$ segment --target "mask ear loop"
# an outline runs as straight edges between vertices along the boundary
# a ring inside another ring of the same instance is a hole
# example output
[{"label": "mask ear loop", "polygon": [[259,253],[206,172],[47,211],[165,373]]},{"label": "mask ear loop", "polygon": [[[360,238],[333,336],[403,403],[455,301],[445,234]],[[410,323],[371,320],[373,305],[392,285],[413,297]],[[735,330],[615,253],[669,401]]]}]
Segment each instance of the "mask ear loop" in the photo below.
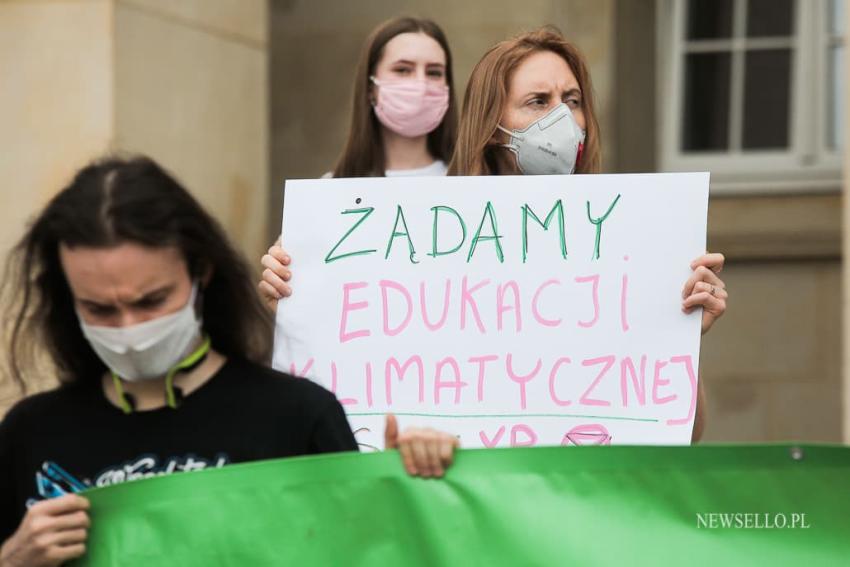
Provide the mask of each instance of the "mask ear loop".
[{"label": "mask ear loop", "polygon": [[[185,358],[166,375],[166,394],[168,406],[175,410],[178,406],[178,397],[182,400],[182,390],[173,386],[173,381],[175,376],[178,372],[191,370],[198,365],[205,359],[211,348],[211,340],[207,335],[198,349]],[[174,392],[180,392],[177,396]]]},{"label": "mask ear loop", "polygon": [[130,401],[132,399],[130,395],[125,393],[119,377],[115,372],[111,372],[114,387],[118,397],[118,403],[124,414],[130,414],[133,412],[135,404]]},{"label": "mask ear loop", "polygon": [[[507,149],[514,154],[516,161],[517,167],[521,173],[523,172],[522,168],[519,163],[519,151],[516,145],[511,143],[500,143],[499,146]],[[510,136],[509,142],[516,137],[515,133],[503,127],[499,124],[496,125],[497,129],[502,131]]]},{"label": "mask ear loop", "polygon": [[[368,98],[370,105],[374,108],[377,104],[377,95],[369,94]],[[379,88],[381,87],[377,79],[372,75],[370,75],[369,78],[370,83]]]},{"label": "mask ear loop", "polygon": [[[191,370],[201,363],[206,357],[211,348],[211,339],[206,335],[202,344],[192,353],[182,360],[167,373],[165,382],[166,390],[166,399],[168,407],[176,409],[182,397],[182,393],[179,388],[175,388],[173,384],[174,377],[178,372]],[[131,395],[124,392],[123,386],[119,377],[115,372],[111,373],[114,387],[117,393],[119,406],[125,414],[131,414],[134,410],[135,405]]]},{"label": "mask ear loop", "polygon": [[[500,130],[509,136],[509,141],[515,137],[515,133],[505,128],[499,124],[497,124],[496,127],[499,131]],[[505,144],[501,144],[501,146],[515,151],[515,145],[509,143]]]}]

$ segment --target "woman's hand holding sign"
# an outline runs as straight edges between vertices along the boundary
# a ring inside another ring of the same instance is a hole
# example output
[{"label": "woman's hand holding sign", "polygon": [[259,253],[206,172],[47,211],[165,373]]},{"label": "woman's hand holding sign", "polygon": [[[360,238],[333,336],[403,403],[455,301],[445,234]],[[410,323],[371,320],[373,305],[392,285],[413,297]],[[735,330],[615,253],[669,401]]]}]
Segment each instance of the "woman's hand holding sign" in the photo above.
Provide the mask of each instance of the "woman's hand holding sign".
[{"label": "woman's hand holding sign", "polygon": [[707,253],[694,260],[691,264],[692,274],[686,282],[682,293],[683,301],[683,311],[689,313],[699,307],[703,307],[702,326],[703,335],[710,329],[717,319],[725,313],[728,294],[725,284],[717,275],[723,268],[725,260],[724,255],[717,253]]},{"label": "woman's hand holding sign", "polygon": [[442,477],[445,471],[452,462],[454,450],[459,447],[459,441],[456,436],[429,428],[409,428],[400,434],[396,417],[389,413],[386,418],[385,435],[385,449],[398,449],[407,473],[413,476],[430,477]]},{"label": "woman's hand holding sign", "polygon": [[279,300],[292,295],[292,290],[289,284],[291,273],[289,266],[291,262],[291,257],[282,247],[279,239],[269,249],[267,253],[261,259],[261,264],[264,268],[262,279],[258,285],[260,293],[270,310],[275,311]]}]

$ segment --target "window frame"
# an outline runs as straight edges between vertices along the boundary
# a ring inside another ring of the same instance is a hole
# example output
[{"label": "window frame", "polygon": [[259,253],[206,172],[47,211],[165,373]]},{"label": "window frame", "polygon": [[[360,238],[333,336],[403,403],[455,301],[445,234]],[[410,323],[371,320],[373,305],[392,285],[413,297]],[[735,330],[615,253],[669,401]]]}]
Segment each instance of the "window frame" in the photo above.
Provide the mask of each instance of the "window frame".
[{"label": "window frame", "polygon": [[829,72],[828,49],[837,40],[827,27],[829,2],[811,2],[795,0],[793,4],[794,32],[790,40],[771,38],[742,38],[745,23],[747,0],[733,0],[733,30],[731,39],[690,41],[709,51],[711,46],[732,46],[732,58],[730,83],[730,138],[739,142],[742,125],[744,70],[743,55],[735,56],[734,51],[748,45],[791,47],[789,139],[789,148],[781,150],[737,150],[686,152],[681,150],[682,122],[684,98],[685,21],[687,0],[656,0],[656,62],[659,73],[656,110],[660,120],[657,154],[659,171],[712,171],[712,192],[719,194],[813,192],[837,192],[841,190],[842,149],[829,149],[827,142],[829,106]]}]

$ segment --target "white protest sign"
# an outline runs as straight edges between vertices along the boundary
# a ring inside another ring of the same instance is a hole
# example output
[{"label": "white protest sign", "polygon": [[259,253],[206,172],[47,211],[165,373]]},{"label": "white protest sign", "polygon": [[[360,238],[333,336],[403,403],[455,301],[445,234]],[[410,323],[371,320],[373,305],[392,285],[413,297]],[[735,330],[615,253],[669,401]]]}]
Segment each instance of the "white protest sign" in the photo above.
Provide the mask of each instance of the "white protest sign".
[{"label": "white protest sign", "polygon": [[284,246],[292,257],[293,295],[278,305],[273,367],[314,380],[336,393],[362,446],[383,447],[384,414],[396,413],[402,426],[429,426],[459,435],[463,447],[577,444],[689,444],[696,407],[701,311],[682,313],[682,289],[691,272],[689,263],[705,251],[709,175],[705,173],[673,174],[378,178],[288,181],[286,185],[282,235]]}]

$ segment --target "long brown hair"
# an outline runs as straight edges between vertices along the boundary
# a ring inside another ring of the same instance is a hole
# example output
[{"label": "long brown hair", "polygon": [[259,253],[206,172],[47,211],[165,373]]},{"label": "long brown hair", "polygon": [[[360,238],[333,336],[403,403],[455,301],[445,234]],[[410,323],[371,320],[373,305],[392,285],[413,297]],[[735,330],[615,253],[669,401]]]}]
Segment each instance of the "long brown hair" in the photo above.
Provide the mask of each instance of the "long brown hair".
[{"label": "long brown hair", "polygon": [[59,244],[106,249],[128,241],[152,248],[175,246],[182,253],[192,278],[199,280],[204,273],[211,273],[210,279],[203,289],[202,316],[204,330],[210,337],[213,347],[227,356],[266,363],[271,350],[272,320],[253,287],[254,278],[247,263],[231,244],[223,229],[175,179],[151,159],[139,156],[130,158],[107,158],[83,168],[66,188],[57,194],[37,217],[9,257],[3,283],[4,322],[12,324],[6,346],[12,378],[25,393],[27,376],[32,375],[41,348],[47,350],[63,383],[97,380],[106,369],[82,334],[71,291],[59,258]]},{"label": "long brown hair", "polygon": [[346,144],[333,172],[334,177],[354,177],[383,176],[385,171],[384,147],[380,125],[372,109],[370,101],[370,78],[383,54],[385,45],[394,37],[403,33],[424,33],[438,42],[446,55],[446,82],[449,88],[449,105],[442,122],[427,138],[427,147],[431,155],[446,162],[451,161],[457,132],[457,112],[455,103],[451,53],[445,35],[440,27],[431,20],[411,17],[399,17],[387,21],[378,26],[366,40],[356,71],[350,127]]},{"label": "long brown hair", "polygon": [[509,173],[501,168],[498,152],[505,151],[495,143],[494,137],[506,103],[510,80],[517,67],[531,54],[542,51],[551,51],[561,56],[569,65],[575,76],[582,94],[582,107],[586,121],[586,139],[581,157],[576,166],[576,173],[598,173],[601,168],[601,153],[599,129],[594,110],[593,91],[590,74],[583,55],[573,44],[569,43],[557,29],[547,26],[498,43],[485,54],[472,71],[465,94],[458,138],[453,159],[449,167],[449,175],[484,175]]}]

